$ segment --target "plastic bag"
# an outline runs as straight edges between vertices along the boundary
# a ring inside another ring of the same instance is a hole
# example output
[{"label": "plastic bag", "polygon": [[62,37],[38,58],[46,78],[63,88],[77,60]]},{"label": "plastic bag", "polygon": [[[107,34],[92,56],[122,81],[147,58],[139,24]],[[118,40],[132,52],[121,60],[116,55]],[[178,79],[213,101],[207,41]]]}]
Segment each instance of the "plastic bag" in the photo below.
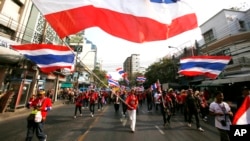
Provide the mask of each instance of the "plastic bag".
[{"label": "plastic bag", "polygon": [[38,111],[35,115],[34,121],[37,122],[37,123],[42,121],[42,116],[41,111]]}]

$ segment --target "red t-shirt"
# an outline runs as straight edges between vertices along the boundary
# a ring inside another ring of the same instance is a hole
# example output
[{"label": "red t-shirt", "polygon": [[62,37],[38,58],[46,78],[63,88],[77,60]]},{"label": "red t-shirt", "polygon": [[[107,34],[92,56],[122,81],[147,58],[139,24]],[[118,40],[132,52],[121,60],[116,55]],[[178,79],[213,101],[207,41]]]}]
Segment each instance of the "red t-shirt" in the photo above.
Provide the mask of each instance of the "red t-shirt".
[{"label": "red t-shirt", "polygon": [[47,109],[50,108],[51,110],[52,106],[52,103],[50,98],[44,97],[45,98],[40,99],[42,98],[37,98],[31,103],[31,107],[35,107],[38,106],[42,107],[39,109],[41,109],[42,119],[45,120],[47,115]]},{"label": "red t-shirt", "polygon": [[96,92],[92,92],[94,93],[90,93],[89,96],[89,100],[91,104],[95,103],[96,99],[97,101],[98,96]]},{"label": "red t-shirt", "polygon": [[138,97],[136,95],[132,94],[128,95],[128,96],[126,100],[126,102],[129,106],[128,105],[128,110],[132,110],[137,109],[138,103]]}]

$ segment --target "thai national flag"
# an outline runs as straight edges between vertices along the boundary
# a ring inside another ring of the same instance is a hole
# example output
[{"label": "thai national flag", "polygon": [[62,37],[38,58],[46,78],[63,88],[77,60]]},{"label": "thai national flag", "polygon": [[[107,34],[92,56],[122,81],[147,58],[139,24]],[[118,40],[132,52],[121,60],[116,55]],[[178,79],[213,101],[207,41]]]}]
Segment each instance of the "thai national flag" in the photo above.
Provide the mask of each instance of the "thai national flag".
[{"label": "thai national flag", "polygon": [[216,79],[218,75],[222,72],[231,59],[231,57],[229,56],[191,56],[193,57],[185,58],[180,60],[180,69],[179,73],[185,76],[194,76],[203,75],[210,78],[215,79]]},{"label": "thai national flag", "polygon": [[109,79],[111,79],[112,78],[111,74],[106,74],[106,78]]},{"label": "thai national flag", "polygon": [[113,79],[108,79],[108,84],[112,86],[116,86],[119,87],[120,86],[118,81],[117,81]]},{"label": "thai national flag", "polygon": [[149,41],[165,40],[182,33],[198,28],[198,24],[196,15],[191,7],[190,2],[192,0],[32,0],[33,2],[59,36],[61,38],[65,37],[91,27],[98,27],[104,31],[114,36],[133,42],[141,43]]},{"label": "thai national flag", "polygon": [[74,67],[74,63],[75,55],[71,49],[69,47],[56,45],[48,44],[26,44],[22,45],[12,45],[12,47],[15,51],[16,50],[22,54],[33,62],[37,64],[41,71],[45,73],[49,73],[54,71],[58,69],[66,68],[70,69]]},{"label": "thai national flag", "polygon": [[125,71],[121,68],[117,68],[116,71],[124,78],[126,75]]},{"label": "thai national flag", "polygon": [[128,77],[125,77],[124,79],[127,85],[129,85],[130,82],[129,81]]},{"label": "thai national flag", "polygon": [[143,82],[147,81],[145,80],[147,79],[143,76],[138,76],[136,79],[136,81]]},{"label": "thai national flag", "polygon": [[155,83],[151,85],[151,90],[156,90],[157,88],[157,84]]},{"label": "thai national flag", "polygon": [[250,125],[250,95],[249,95],[247,96],[246,96],[241,106],[236,112],[233,119],[232,124],[235,125]]}]

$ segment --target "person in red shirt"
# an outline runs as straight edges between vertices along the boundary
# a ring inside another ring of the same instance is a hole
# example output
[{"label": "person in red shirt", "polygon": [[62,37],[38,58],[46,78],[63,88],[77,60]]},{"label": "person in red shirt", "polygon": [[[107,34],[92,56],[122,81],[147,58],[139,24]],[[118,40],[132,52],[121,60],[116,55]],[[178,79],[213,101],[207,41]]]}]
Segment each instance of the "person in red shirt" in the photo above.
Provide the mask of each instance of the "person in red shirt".
[{"label": "person in red shirt", "polygon": [[160,93],[162,93],[159,98],[160,103],[161,111],[163,118],[164,125],[162,126],[167,127],[168,125],[170,126],[171,113],[171,109],[173,105],[171,97],[168,94],[167,96],[167,92],[163,91],[165,92],[160,91]]},{"label": "person in red shirt", "polygon": [[94,89],[92,89],[89,94],[89,109],[91,113],[91,117],[94,117],[95,108],[95,104],[96,104],[98,98],[98,94],[96,93]]},{"label": "person in red shirt", "polygon": [[179,103],[181,104],[180,107],[181,114],[182,112],[184,116],[184,121],[187,122],[188,121],[187,114],[188,116],[187,112],[187,108],[185,104],[186,99],[187,95],[187,91],[183,89],[180,94],[180,98],[181,96]]},{"label": "person in red shirt", "polygon": [[136,110],[138,106],[138,98],[135,94],[135,90],[133,89],[132,89],[125,102],[126,102],[126,103],[128,107],[127,108],[130,121],[131,120],[130,124],[131,132],[133,133],[135,132],[136,118]]},{"label": "person in red shirt", "polygon": [[209,108],[208,103],[204,95],[204,92],[202,91],[200,91],[198,95],[198,97],[200,100],[200,110],[201,116],[203,120],[203,121],[207,121],[207,116],[209,112]]},{"label": "person in red shirt", "polygon": [[82,108],[83,102],[82,102],[84,98],[82,92],[80,93],[79,94],[75,99],[75,109],[74,118],[76,118],[77,112],[78,109],[81,117],[82,115]]},{"label": "person in red shirt", "polygon": [[89,92],[85,91],[84,93],[83,91],[83,109],[88,108],[89,102]]},{"label": "person in red shirt", "polygon": [[36,99],[36,95],[34,94],[33,93],[29,99],[28,103],[26,105],[27,108],[29,109],[32,102]]},{"label": "person in red shirt", "polygon": [[177,102],[178,104],[177,97],[175,91],[171,88],[169,88],[167,96],[168,94],[172,100],[173,106],[171,111],[173,115],[175,115],[177,107]]},{"label": "person in red shirt", "polygon": [[46,140],[47,136],[44,132],[43,129],[44,124],[47,116],[47,112],[51,110],[52,108],[52,104],[51,99],[46,97],[45,95],[45,91],[39,91],[36,99],[31,102],[30,107],[34,109],[32,110],[36,110],[41,112],[42,118],[41,122],[35,122],[34,120],[30,120],[28,121],[27,130],[26,141],[31,141],[34,134],[35,131],[36,133],[36,135],[39,140]]}]

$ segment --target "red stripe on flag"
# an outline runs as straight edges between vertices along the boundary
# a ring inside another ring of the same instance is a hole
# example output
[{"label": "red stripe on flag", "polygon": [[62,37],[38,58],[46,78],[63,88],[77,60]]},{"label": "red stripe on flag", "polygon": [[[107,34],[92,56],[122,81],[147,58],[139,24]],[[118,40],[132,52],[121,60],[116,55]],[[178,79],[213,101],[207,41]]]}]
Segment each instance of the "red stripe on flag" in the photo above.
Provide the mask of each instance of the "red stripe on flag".
[{"label": "red stripe on flag", "polygon": [[131,41],[136,42],[140,42],[162,40],[175,36],[183,32],[194,29],[198,27],[197,18],[195,13],[182,16],[177,18],[172,21],[171,25],[164,24],[152,19],[143,17],[137,17],[132,15],[120,13],[106,9],[89,6],[83,6],[76,8],[72,9],[55,13],[44,15],[47,20],[60,37],[63,38],[71,34],[73,34],[90,27],[99,27],[103,30],[112,35]]},{"label": "red stripe on flag", "polygon": [[183,70],[179,71],[179,74],[186,76],[194,77],[193,76],[203,75],[209,78],[215,79],[218,75],[207,72],[203,73],[205,72],[188,71],[184,71]]},{"label": "red stripe on flag", "polygon": [[235,125],[239,125],[250,124],[250,96],[247,96],[244,100],[244,101],[241,106],[236,113],[233,119],[232,124]]}]

